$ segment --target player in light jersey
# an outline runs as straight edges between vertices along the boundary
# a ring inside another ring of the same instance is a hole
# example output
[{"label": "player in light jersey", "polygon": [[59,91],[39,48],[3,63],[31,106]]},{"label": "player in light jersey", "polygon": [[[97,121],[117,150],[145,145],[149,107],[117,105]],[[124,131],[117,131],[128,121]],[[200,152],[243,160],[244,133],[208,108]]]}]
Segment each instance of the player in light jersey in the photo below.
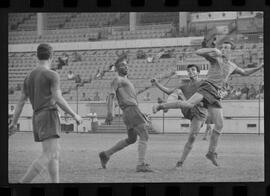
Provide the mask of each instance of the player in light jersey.
[{"label": "player in light jersey", "polygon": [[15,129],[16,125],[26,101],[29,98],[34,112],[32,120],[34,138],[35,142],[41,142],[42,146],[42,154],[32,163],[23,177],[19,182],[22,183],[29,183],[38,175],[47,169],[52,183],[59,183],[59,152],[60,148],[58,139],[61,128],[57,105],[74,118],[78,124],[82,121],[81,117],[75,113],[73,111],[63,97],[60,88],[60,78],[57,72],[51,70],[52,66],[53,53],[52,48],[49,44],[40,44],[37,49],[38,66],[31,71],[25,78],[20,99],[16,107],[13,119],[9,127],[9,131]]},{"label": "player in light jersey", "polygon": [[136,168],[136,172],[150,172],[154,171],[150,167],[150,165],[145,162],[145,157],[147,149],[148,136],[148,132],[149,126],[146,116],[142,113],[138,107],[137,95],[134,87],[130,80],[127,77],[128,72],[127,61],[126,57],[121,57],[123,58],[119,58],[115,64],[116,71],[118,72],[118,76],[112,81],[111,86],[111,90],[110,94],[108,98],[108,109],[107,118],[109,122],[112,118],[113,100],[116,96],[119,106],[123,112],[123,120],[127,128],[128,138],[121,140],[108,150],[100,152],[99,155],[102,167],[105,169],[110,157],[115,153],[130,145],[135,143],[137,139],[137,135],[139,136],[138,147],[138,160]]},{"label": "player in light jersey", "polygon": [[234,47],[234,43],[230,41],[227,41],[222,44],[221,50],[214,48],[203,48],[196,51],[196,54],[203,57],[210,62],[210,67],[206,79],[202,83],[195,94],[192,97],[185,101],[178,100],[177,102],[160,104],[153,106],[153,114],[160,110],[176,108],[192,108],[196,105],[202,101],[208,109],[208,113],[213,122],[214,126],[210,138],[209,148],[206,157],[216,166],[218,166],[216,149],[217,147],[219,137],[223,128],[223,114],[222,110],[221,101],[223,94],[223,90],[222,92],[223,85],[227,82],[228,78],[231,74],[239,74],[243,76],[248,76],[263,68],[263,63],[257,67],[253,68],[246,68],[244,69],[237,66],[237,65],[230,61],[232,50]]},{"label": "player in light jersey", "polygon": [[[190,98],[196,92],[200,85],[201,85],[202,81],[199,77],[200,70],[198,66],[194,64],[191,64],[187,66],[187,72],[189,79],[189,81],[181,81],[180,86],[179,84],[176,88],[170,89],[165,87],[159,83],[156,79],[151,79],[152,83],[162,91],[169,95],[167,102],[173,102],[177,100],[186,100]],[[176,164],[176,168],[180,168],[183,164],[186,158],[190,152],[193,146],[193,144],[201,128],[207,119],[208,113],[207,109],[201,104],[198,104],[192,108],[182,108],[181,110],[184,117],[185,118],[190,120],[191,121],[189,134],[188,139],[184,147],[184,149],[182,155],[180,159]]]}]

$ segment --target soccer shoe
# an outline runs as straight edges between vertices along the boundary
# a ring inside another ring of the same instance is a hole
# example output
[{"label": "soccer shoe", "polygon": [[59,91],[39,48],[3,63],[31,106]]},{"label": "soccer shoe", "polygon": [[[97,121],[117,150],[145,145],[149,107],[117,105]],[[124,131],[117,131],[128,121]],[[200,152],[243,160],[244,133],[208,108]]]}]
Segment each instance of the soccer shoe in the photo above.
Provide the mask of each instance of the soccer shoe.
[{"label": "soccer shoe", "polygon": [[205,137],[203,137],[202,140],[207,140],[207,138]]},{"label": "soccer shoe", "polygon": [[159,105],[153,105],[152,110],[153,114],[157,113],[160,109],[159,110]]},{"label": "soccer shoe", "polygon": [[136,166],[136,172],[153,172],[155,171],[151,169],[149,164],[145,163],[141,164]]},{"label": "soccer shoe", "polygon": [[99,153],[99,156],[102,168],[106,169],[106,165],[109,160],[109,158],[105,153],[104,151],[103,151]]},{"label": "soccer shoe", "polygon": [[210,160],[215,166],[218,166],[217,159],[217,153],[213,152],[209,152],[206,154],[206,158]]},{"label": "soccer shoe", "polygon": [[183,164],[183,162],[182,161],[178,161],[176,164],[175,168],[177,169],[182,168]]}]

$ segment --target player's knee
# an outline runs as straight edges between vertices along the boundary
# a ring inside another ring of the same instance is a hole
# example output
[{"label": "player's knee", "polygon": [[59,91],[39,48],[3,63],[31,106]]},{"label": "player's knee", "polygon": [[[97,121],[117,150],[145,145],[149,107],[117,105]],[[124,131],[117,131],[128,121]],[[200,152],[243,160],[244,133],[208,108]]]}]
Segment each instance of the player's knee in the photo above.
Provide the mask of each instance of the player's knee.
[{"label": "player's knee", "polygon": [[221,121],[219,121],[215,123],[215,129],[218,130],[222,130],[223,128],[223,122]]},{"label": "player's knee", "polygon": [[144,141],[148,141],[149,138],[147,130],[143,129],[145,130],[142,130],[140,136],[140,140]]},{"label": "player's knee", "polygon": [[133,136],[129,136],[126,140],[127,144],[130,144],[128,145],[133,144],[137,141],[137,136],[135,135],[131,135]]},{"label": "player's knee", "polygon": [[192,144],[193,144],[196,138],[197,134],[198,133],[194,133],[190,134],[190,135],[188,139],[188,142]]},{"label": "player's knee", "polygon": [[52,151],[45,153],[46,159],[47,157],[48,162],[52,160],[59,160],[59,156],[60,154],[58,150],[54,151]]}]

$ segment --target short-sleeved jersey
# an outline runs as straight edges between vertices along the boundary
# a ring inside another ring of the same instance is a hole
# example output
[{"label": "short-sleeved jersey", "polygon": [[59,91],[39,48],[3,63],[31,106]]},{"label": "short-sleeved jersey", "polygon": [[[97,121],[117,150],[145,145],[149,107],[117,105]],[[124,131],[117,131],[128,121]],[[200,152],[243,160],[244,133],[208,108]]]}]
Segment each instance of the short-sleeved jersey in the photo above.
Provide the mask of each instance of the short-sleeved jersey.
[{"label": "short-sleeved jersey", "polygon": [[138,102],[136,92],[134,86],[128,78],[117,76],[119,77],[115,78],[111,84],[112,90],[113,92],[116,96],[119,106],[122,110],[129,106],[137,106],[138,104]]},{"label": "short-sleeved jersey", "polygon": [[33,110],[36,111],[40,110],[44,108],[57,108],[56,105],[55,100],[52,99],[51,87],[54,86],[59,86],[59,76],[56,71],[50,70],[49,70],[41,66],[39,66],[31,71],[26,77],[24,81],[23,90],[25,94],[29,97]]},{"label": "short-sleeved jersey", "polygon": [[183,84],[180,88],[182,91],[186,99],[189,99],[192,95],[196,93],[197,89],[198,89],[202,82],[202,80],[193,81],[191,80],[189,81],[182,81],[182,85]]},{"label": "short-sleeved jersey", "polygon": [[229,77],[232,73],[237,67],[233,62],[229,61],[225,58],[220,56],[215,52],[208,53],[210,54],[205,55],[205,57],[210,63],[210,67],[207,74],[206,79],[208,81],[213,84],[219,88],[222,88],[227,81]]}]

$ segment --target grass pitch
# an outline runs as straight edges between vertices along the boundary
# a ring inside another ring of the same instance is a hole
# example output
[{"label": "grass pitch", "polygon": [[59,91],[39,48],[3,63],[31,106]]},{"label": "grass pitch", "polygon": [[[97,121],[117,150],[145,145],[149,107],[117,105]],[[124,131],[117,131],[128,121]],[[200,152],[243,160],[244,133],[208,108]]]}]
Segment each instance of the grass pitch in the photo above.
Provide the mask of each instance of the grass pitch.
[{"label": "grass pitch", "polygon": [[[126,134],[80,134],[72,133],[68,134],[62,133],[60,141],[61,146],[60,163],[60,183],[67,183],[132,182],[239,182],[264,181],[264,135],[259,136],[252,134],[225,134],[221,136],[218,148],[218,161],[220,166],[216,167],[208,160],[205,157],[208,147],[209,141],[202,141],[202,134],[197,137],[195,144],[182,169],[176,171],[172,169],[180,156],[187,138],[187,134],[166,134],[150,135],[147,154],[147,162],[157,171],[153,173],[136,173],[135,169],[137,161],[137,143],[129,146],[123,150],[113,155],[108,163],[106,170],[100,168],[100,164],[98,156],[98,152],[108,149],[119,140],[125,138]],[[41,149],[40,143],[35,143],[33,140],[32,132],[27,132],[15,134],[9,138],[9,183],[16,183],[23,176],[31,162],[40,155]],[[48,183],[48,175],[46,172],[34,179],[34,183]]]}]

